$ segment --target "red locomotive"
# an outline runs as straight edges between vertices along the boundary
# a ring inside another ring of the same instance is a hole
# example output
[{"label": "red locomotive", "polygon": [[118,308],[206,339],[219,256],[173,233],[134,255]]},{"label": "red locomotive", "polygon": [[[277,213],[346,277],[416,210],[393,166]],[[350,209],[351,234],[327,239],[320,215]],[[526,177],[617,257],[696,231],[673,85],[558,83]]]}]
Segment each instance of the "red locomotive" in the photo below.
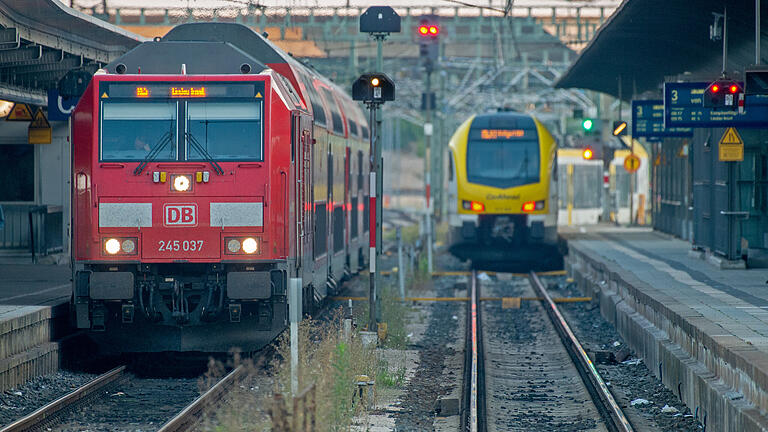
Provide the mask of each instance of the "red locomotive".
[{"label": "red locomotive", "polygon": [[369,130],[362,110],[340,88],[302,64],[247,27],[235,24],[198,23],[178,26],[161,39],[142,44],[96,73],[73,113],[73,320],[107,352],[194,351],[226,351],[233,347],[254,351],[272,340],[287,325],[287,279],[302,278],[305,309],[335,290],[340,280],[365,265],[368,223]]}]

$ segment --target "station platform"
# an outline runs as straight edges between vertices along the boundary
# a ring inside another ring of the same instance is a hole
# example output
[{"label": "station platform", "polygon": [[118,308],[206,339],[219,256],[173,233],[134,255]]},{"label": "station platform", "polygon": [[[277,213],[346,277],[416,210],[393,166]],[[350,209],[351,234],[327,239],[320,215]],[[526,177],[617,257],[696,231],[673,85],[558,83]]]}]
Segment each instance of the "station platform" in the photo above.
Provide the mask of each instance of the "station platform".
[{"label": "station platform", "polygon": [[69,266],[22,264],[0,264],[0,393],[23,383],[33,377],[55,372],[59,367],[61,359],[59,339],[69,333],[68,318],[69,301],[71,292],[70,280],[71,274]]},{"label": "station platform", "polygon": [[568,230],[562,234],[568,241],[567,271],[585,293],[598,299],[602,315],[611,322],[649,369],[689,407],[711,431],[747,431],[768,430],[768,339],[768,269],[721,269],[691,250],[690,243],[645,229],[598,228]]}]

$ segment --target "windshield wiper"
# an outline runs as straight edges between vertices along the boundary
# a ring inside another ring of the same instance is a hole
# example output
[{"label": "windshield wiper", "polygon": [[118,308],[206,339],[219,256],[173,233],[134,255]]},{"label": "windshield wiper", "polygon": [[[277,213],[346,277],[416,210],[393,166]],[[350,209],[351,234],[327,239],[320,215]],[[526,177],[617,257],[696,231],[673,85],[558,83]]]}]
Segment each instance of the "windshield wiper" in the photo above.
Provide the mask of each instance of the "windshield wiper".
[{"label": "windshield wiper", "polygon": [[187,132],[186,131],[185,135],[194,148],[201,154],[204,158],[213,168],[215,172],[219,175],[223,175],[224,173],[223,169],[203,147],[191,133]]},{"label": "windshield wiper", "polygon": [[172,137],[171,130],[162,135],[156,144],[152,148],[145,158],[139,164],[134,171],[134,175],[140,175],[146,166],[157,157],[167,144],[171,141]]}]

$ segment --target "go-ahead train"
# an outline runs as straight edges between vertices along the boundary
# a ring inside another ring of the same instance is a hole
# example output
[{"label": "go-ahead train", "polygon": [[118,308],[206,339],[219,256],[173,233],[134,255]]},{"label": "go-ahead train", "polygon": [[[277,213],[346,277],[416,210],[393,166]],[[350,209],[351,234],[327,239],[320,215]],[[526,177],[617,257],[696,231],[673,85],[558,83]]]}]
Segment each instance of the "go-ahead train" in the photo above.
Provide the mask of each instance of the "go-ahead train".
[{"label": "go-ahead train", "polygon": [[543,124],[530,115],[513,112],[499,112],[472,116],[457,129],[449,142],[449,199],[450,251],[458,257],[479,262],[529,262],[544,266],[548,264],[557,265],[558,257],[557,214],[558,210],[556,160],[557,143]]},{"label": "go-ahead train", "polygon": [[73,159],[73,279],[72,312],[74,323],[108,352],[199,351],[256,350],[274,339],[287,325],[287,287],[289,278],[302,278],[305,309],[335,290],[339,281],[365,264],[368,226],[369,128],[363,111],[344,91],[247,27],[238,24],[196,23],[177,26],[162,38],[142,44],[106,66],[93,77],[72,115]]}]

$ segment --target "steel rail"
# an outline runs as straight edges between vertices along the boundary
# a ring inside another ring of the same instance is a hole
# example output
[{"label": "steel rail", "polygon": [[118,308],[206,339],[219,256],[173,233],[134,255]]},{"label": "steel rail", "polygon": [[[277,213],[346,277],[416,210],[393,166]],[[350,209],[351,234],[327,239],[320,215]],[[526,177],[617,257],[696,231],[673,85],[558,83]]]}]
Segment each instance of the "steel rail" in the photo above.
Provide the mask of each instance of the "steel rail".
[{"label": "steel rail", "polygon": [[477,309],[477,275],[473,270],[471,280],[471,302],[470,306],[471,316],[471,349],[472,355],[471,368],[470,403],[470,409],[469,424],[471,432],[478,432],[478,332]]},{"label": "steel rail", "polygon": [[47,421],[68,407],[93,394],[122,377],[126,368],[125,366],[120,366],[109,371],[71,392],[53,401],[22,418],[17,420],[1,429],[0,432],[7,432],[26,431],[41,426],[43,422]]},{"label": "steel rail", "polygon": [[200,420],[200,414],[207,408],[219,401],[222,397],[245,373],[245,367],[241,365],[233,370],[208,390],[197,398],[189,405],[162,426],[157,432],[170,432],[190,430],[194,424]]},{"label": "steel rail", "polygon": [[630,423],[613,397],[608,388],[580,343],[553,301],[536,273],[530,272],[530,278],[534,289],[540,297],[544,298],[546,311],[571,357],[598,410],[606,423],[609,430],[613,432],[633,432],[634,430]]}]

